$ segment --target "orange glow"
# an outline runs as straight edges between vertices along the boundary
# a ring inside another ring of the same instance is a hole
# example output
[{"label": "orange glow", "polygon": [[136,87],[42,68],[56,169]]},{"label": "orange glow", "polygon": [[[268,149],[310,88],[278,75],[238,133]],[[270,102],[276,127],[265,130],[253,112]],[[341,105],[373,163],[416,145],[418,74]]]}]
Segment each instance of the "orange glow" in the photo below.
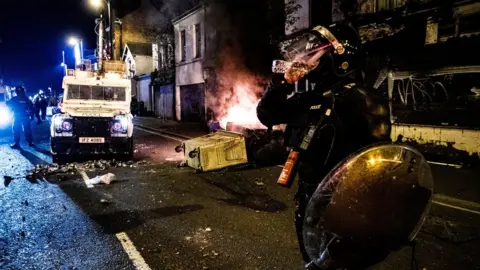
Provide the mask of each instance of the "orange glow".
[{"label": "orange glow", "polygon": [[257,96],[254,91],[251,90],[249,86],[244,83],[238,83],[233,86],[233,96],[228,104],[225,104],[226,108],[224,108],[225,114],[219,117],[220,126],[226,129],[227,123],[231,122],[238,125],[252,127],[265,128],[258,120],[256,112],[256,108],[259,102],[259,98]]},{"label": "orange glow", "polygon": [[264,77],[263,75],[252,73],[249,69],[245,67],[245,61],[241,49],[235,46],[227,46],[220,51],[219,56],[219,62],[216,68],[215,77],[215,87],[213,91],[207,91],[207,105],[222,128],[226,128],[228,122],[251,129],[261,128],[266,129],[258,120],[256,112],[256,108],[264,91],[266,86],[270,82],[270,78]]}]

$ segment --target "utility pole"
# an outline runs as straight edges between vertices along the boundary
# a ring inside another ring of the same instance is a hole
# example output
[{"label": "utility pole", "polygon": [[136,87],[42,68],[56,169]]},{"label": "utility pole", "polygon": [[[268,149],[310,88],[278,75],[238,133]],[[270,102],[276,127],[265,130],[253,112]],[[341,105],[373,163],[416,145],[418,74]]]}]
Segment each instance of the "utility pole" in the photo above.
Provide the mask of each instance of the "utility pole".
[{"label": "utility pole", "polygon": [[98,43],[98,67],[100,72],[103,72],[103,40],[104,32],[103,17],[104,16],[100,15],[99,24]]},{"label": "utility pole", "polygon": [[111,7],[111,0],[107,0],[108,16],[109,23],[108,21],[109,29],[109,41],[110,55],[110,59],[112,60],[116,60],[113,43],[114,35],[113,31],[114,31],[112,14]]}]

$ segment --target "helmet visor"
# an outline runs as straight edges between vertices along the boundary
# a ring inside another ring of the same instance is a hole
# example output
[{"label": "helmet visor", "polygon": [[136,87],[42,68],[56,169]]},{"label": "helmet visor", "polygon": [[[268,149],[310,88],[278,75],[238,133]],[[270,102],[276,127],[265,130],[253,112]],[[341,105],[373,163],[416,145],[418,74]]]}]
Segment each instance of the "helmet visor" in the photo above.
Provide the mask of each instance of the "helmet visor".
[{"label": "helmet visor", "polygon": [[281,48],[282,54],[285,60],[289,62],[304,65],[310,67],[316,67],[319,63],[322,56],[328,52],[332,50],[332,44],[326,40],[320,38],[319,36],[312,33],[306,33],[301,36],[291,40],[286,41],[283,48]]}]

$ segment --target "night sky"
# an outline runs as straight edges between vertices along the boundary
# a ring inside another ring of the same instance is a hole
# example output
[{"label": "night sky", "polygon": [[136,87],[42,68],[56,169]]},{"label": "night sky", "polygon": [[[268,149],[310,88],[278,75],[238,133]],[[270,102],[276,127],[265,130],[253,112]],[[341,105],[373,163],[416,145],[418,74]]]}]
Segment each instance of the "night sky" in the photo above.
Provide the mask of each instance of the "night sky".
[{"label": "night sky", "polygon": [[0,0],[0,50],[0,72],[3,76],[6,84],[24,84],[29,92],[36,91],[41,88],[45,89],[50,86],[57,89],[61,88],[61,83],[63,75],[63,69],[60,65],[62,61],[62,49],[65,52],[69,66],[73,66],[73,50],[67,43],[68,37],[73,35],[84,39],[84,47],[93,49],[96,44],[94,31],[95,21],[99,11],[89,6],[87,0]]}]

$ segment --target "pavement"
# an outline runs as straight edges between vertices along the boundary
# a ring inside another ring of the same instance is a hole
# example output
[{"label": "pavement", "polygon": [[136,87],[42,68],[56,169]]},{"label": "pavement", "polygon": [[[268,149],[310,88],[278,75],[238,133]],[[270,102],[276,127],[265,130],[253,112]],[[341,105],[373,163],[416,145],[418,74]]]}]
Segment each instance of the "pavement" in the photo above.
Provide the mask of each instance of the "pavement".
[{"label": "pavement", "polygon": [[[23,150],[9,149],[10,135],[8,130],[0,134],[0,176],[11,176],[15,178],[7,188],[0,182],[0,269],[243,269],[300,269],[301,265],[293,224],[293,196],[296,188],[286,189],[274,184],[282,168],[276,167],[222,171],[198,174],[191,169],[176,167],[182,156],[174,151],[174,147],[186,137],[199,135],[193,124],[187,125],[172,122],[135,118],[136,123],[142,120],[143,127],[135,130],[135,160],[147,162],[132,168],[124,167],[86,173],[90,178],[110,172],[118,177],[111,185],[99,185],[89,189],[78,174],[58,175],[45,180],[29,181],[24,178],[25,172],[37,164],[50,164],[47,125],[34,126],[36,148],[30,148],[22,141]],[[424,226],[417,237],[416,258],[419,269],[480,269],[478,250],[480,239],[480,184],[478,171],[431,165],[435,181],[435,202]],[[412,248],[407,247],[391,254],[385,261],[371,269],[410,269]]]},{"label": "pavement", "polygon": [[149,117],[135,117],[134,122],[135,126],[145,129],[152,130],[181,138],[189,138],[201,136],[209,133],[208,127],[202,124],[193,122],[180,122],[172,120]]}]

